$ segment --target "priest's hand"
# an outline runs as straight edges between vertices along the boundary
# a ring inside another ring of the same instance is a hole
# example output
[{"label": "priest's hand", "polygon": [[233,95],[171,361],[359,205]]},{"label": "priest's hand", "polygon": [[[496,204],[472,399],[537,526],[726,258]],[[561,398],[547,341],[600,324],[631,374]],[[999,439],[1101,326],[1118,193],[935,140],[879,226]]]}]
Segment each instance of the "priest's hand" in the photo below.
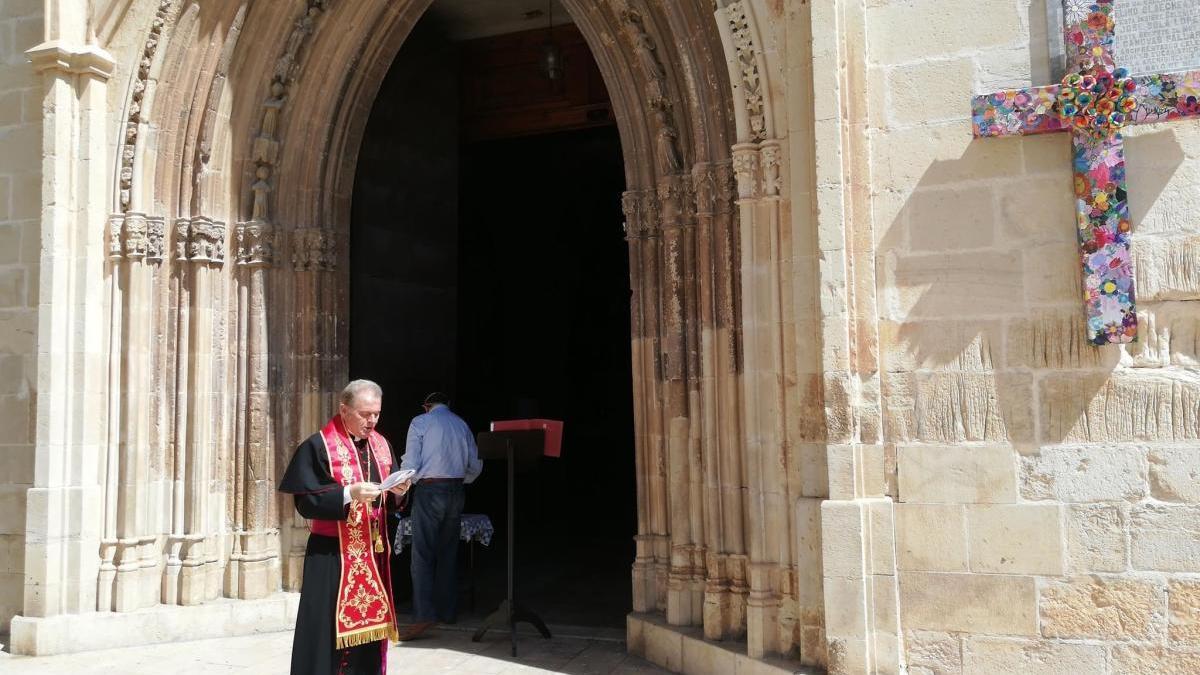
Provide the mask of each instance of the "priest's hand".
[{"label": "priest's hand", "polygon": [[369,482],[359,482],[348,486],[349,493],[351,500],[359,502],[373,502],[381,493],[377,484]]}]

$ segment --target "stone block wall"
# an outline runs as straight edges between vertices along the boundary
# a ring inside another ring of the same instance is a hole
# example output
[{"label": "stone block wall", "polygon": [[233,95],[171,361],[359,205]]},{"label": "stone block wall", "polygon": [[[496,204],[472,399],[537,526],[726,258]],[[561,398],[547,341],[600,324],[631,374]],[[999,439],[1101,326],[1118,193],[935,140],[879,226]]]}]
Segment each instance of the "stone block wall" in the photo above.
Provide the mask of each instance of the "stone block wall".
[{"label": "stone block wall", "polygon": [[1090,346],[1086,343],[1073,210],[1069,137],[1062,133],[1028,138],[974,140],[969,120],[971,94],[1044,82],[1045,6],[1042,1],[873,0],[866,7],[866,104],[870,111],[871,209],[877,249],[881,375],[887,455],[894,457],[895,543],[904,656],[913,674],[1193,672],[1200,669],[1200,583],[1200,372],[1197,368],[1200,315],[1200,179],[1200,127],[1194,121],[1134,129],[1125,134],[1143,341],[1129,348]]},{"label": "stone block wall", "polygon": [[33,482],[34,407],[36,392],[37,317],[41,195],[42,85],[24,52],[43,40],[43,3],[39,0],[5,0],[0,16],[0,627],[6,630],[11,617],[22,609],[26,507],[26,492]]}]

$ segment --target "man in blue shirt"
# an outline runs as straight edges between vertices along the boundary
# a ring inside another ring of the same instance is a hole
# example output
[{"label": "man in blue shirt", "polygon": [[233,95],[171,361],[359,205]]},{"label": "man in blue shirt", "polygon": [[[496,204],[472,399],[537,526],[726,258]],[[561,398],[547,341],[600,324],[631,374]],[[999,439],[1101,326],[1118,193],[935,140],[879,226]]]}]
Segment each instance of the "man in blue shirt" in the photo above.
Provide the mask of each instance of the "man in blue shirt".
[{"label": "man in blue shirt", "polygon": [[423,404],[425,413],[414,418],[408,430],[405,453],[401,459],[401,469],[416,470],[410,492],[412,529],[413,625],[399,636],[401,640],[411,640],[421,635],[437,622],[450,623],[456,621],[456,563],[461,515],[464,504],[464,483],[470,483],[480,474],[482,467],[474,437],[468,425],[448,407],[449,397],[439,391],[428,395]]}]

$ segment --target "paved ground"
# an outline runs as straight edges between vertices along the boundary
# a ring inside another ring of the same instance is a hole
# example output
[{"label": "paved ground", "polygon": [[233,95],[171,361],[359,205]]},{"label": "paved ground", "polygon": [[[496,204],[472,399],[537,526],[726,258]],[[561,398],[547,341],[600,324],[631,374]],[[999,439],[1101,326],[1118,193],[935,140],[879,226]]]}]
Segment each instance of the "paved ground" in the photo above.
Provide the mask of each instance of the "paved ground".
[{"label": "paved ground", "polygon": [[[470,632],[443,628],[436,631],[430,637],[391,647],[388,674],[460,673],[466,675],[505,675],[547,673],[565,673],[573,675],[647,675],[667,672],[625,653],[625,643],[607,636],[603,639],[572,637],[563,632],[550,641],[534,636],[519,636],[518,658],[510,658],[508,635],[489,633],[481,643],[472,643]],[[114,674],[129,675],[175,673],[182,675],[268,674],[287,673],[292,639],[291,632],[209,640],[36,658],[0,653],[0,673],[5,675]]]}]

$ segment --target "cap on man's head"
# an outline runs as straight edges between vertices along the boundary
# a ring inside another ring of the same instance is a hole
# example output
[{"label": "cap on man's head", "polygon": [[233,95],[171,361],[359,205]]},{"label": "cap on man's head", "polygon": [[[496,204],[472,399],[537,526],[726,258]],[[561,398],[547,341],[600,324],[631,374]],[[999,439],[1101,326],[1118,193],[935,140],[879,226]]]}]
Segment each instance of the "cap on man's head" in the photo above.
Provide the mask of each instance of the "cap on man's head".
[{"label": "cap on man's head", "polygon": [[423,402],[423,406],[431,406],[437,404],[448,405],[450,401],[448,395],[442,392],[432,392],[426,396]]}]

